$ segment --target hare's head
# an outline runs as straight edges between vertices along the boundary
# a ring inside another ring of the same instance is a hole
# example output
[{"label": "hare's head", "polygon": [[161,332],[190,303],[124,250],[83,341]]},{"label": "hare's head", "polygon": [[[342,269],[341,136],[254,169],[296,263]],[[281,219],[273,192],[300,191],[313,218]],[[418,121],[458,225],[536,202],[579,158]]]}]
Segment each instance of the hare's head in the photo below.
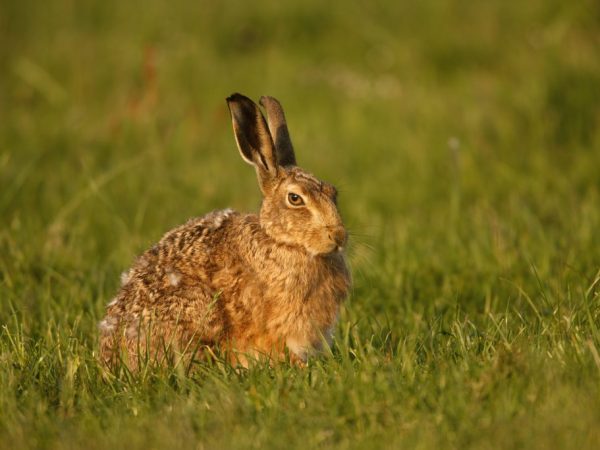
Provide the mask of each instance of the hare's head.
[{"label": "hare's head", "polygon": [[268,126],[258,106],[251,99],[239,94],[234,94],[227,99],[232,117],[234,132],[239,150],[243,159],[255,167],[260,187],[264,197],[260,213],[261,224],[269,235],[277,241],[292,245],[303,246],[310,254],[317,255],[342,251],[347,239],[347,235],[337,208],[335,187],[318,179],[296,166],[295,156],[282,109],[278,101],[270,97],[262,97],[260,102],[267,112]]}]

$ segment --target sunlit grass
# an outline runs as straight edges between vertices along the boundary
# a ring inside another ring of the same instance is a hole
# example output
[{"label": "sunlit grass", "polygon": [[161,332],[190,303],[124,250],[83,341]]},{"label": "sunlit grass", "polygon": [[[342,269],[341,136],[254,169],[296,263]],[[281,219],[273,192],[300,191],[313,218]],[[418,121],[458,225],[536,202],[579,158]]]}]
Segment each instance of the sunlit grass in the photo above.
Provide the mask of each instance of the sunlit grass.
[{"label": "sunlit grass", "polygon": [[[56,0],[42,5],[8,1],[0,6],[0,445],[9,448],[305,448],[337,446],[343,448],[595,448],[600,440],[600,104],[599,17],[596,2],[536,1],[525,3],[451,1],[339,3],[304,2],[233,2],[226,8],[215,3],[105,2],[89,5]],[[144,366],[136,375],[122,367],[110,374],[97,363],[97,324],[132,259],[175,225],[216,208],[256,211],[260,198],[254,175],[236,151],[224,98],[236,90],[254,98],[272,94],[284,103],[300,165],[339,186],[341,208],[352,237],[349,255],[354,277],[353,293],[342,314],[331,352],[310,361],[307,368],[259,363],[249,370],[232,367],[217,355],[188,368]]]}]

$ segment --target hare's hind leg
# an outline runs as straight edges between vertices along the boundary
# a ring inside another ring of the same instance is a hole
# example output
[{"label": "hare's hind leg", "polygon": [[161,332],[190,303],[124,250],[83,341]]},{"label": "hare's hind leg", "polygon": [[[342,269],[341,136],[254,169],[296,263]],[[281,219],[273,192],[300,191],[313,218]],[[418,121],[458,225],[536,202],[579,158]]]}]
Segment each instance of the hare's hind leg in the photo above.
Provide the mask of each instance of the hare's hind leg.
[{"label": "hare's hind leg", "polygon": [[226,330],[223,310],[213,295],[200,287],[186,289],[163,296],[156,302],[144,302],[144,308],[130,308],[129,313],[117,318],[107,317],[103,323],[110,323],[110,328],[101,329],[100,346],[100,358],[108,367],[115,367],[124,362],[130,370],[136,371],[147,365],[166,365],[179,364],[183,359],[190,361],[208,345],[218,342]]}]

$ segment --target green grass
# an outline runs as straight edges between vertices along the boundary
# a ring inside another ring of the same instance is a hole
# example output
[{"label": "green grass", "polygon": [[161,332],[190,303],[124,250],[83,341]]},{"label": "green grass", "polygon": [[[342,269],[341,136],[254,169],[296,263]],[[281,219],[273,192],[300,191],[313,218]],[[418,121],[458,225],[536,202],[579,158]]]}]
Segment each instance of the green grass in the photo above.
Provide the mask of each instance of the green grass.
[{"label": "green grass", "polygon": [[[600,440],[600,12],[597,2],[548,0],[517,2],[420,1],[408,2],[233,1],[225,8],[213,2],[40,2],[4,0],[0,6],[0,448],[314,448],[595,448]],[[202,363],[191,379],[175,368],[105,378],[96,361],[97,323],[118,286],[120,271],[171,227],[214,208],[256,210],[260,199],[253,172],[237,154],[224,98],[235,90],[256,98],[270,94],[284,102],[300,165],[340,187],[341,210],[353,235],[350,253],[355,288],[342,314],[331,355],[312,360],[305,370],[286,365],[237,370],[217,362]]]}]

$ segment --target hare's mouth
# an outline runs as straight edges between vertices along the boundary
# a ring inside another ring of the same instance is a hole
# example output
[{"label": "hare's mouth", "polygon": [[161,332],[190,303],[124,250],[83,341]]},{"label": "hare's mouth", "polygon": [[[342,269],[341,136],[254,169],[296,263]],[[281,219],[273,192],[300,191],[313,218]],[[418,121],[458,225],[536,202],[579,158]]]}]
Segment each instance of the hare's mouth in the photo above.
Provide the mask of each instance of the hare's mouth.
[{"label": "hare's mouth", "polygon": [[345,246],[339,245],[338,245],[328,254],[333,255],[343,255],[345,250]]},{"label": "hare's mouth", "polygon": [[329,248],[322,252],[323,255],[331,255],[340,254],[344,252],[345,248],[343,245],[340,245],[336,243],[333,243]]}]

